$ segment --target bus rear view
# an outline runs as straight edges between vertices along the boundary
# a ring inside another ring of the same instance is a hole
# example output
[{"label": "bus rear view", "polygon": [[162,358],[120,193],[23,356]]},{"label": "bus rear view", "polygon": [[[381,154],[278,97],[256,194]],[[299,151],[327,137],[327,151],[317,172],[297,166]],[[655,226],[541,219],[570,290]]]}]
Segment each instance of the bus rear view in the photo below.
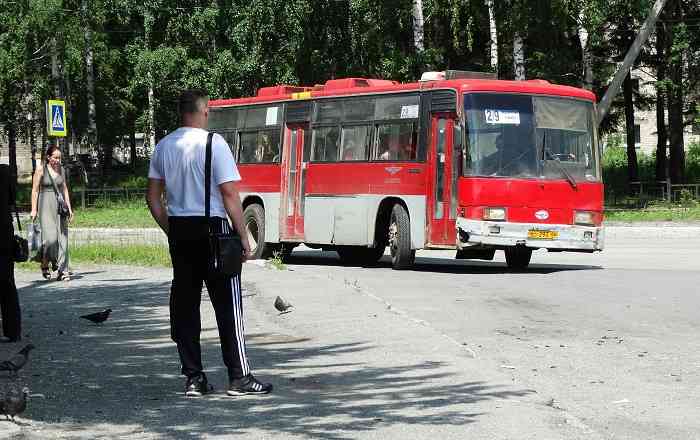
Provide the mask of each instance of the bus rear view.
[{"label": "bus rear view", "polygon": [[464,144],[462,151],[462,175],[458,182],[459,207],[456,225],[458,254],[460,258],[492,257],[494,250],[504,250],[508,266],[521,269],[528,265],[533,250],[591,252],[603,250],[603,190],[593,100],[573,97],[486,91],[471,91],[463,94]]}]

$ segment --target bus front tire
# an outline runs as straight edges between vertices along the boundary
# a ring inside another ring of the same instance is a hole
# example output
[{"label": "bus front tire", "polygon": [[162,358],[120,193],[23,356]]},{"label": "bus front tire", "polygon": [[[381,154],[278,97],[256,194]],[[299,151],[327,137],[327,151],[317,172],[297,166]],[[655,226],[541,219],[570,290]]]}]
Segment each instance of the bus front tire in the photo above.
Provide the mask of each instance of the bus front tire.
[{"label": "bus front tire", "polygon": [[251,204],[246,207],[243,212],[244,222],[248,234],[248,238],[251,248],[252,259],[259,259],[268,257],[272,255],[272,250],[270,246],[266,245],[265,240],[265,217],[264,208],[258,204]]},{"label": "bus front tire", "polygon": [[527,268],[530,262],[532,253],[532,249],[518,246],[519,247],[510,247],[505,249],[505,256],[507,265],[510,269],[519,270],[523,270]]},{"label": "bus front tire", "polygon": [[396,204],[392,209],[388,232],[390,249],[392,260],[392,267],[397,270],[409,269],[413,265],[415,258],[415,250],[411,249],[410,228],[410,219],[407,211],[402,205]]}]

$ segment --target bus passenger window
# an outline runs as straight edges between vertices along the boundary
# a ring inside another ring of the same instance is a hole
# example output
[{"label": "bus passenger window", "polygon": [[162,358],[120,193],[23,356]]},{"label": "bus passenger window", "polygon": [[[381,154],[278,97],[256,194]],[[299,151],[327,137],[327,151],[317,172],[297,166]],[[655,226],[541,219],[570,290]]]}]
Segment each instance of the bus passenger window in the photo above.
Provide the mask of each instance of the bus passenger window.
[{"label": "bus passenger window", "polygon": [[313,129],[313,148],[312,161],[327,162],[338,161],[338,154],[340,135],[338,126],[332,126],[330,127],[318,127]]},{"label": "bus passenger window", "polygon": [[239,151],[238,157],[239,157],[238,162],[242,164],[251,163],[256,163],[257,132],[245,132],[240,134]]},{"label": "bus passenger window", "polygon": [[415,160],[417,157],[417,128],[415,123],[392,123],[388,124],[380,124],[377,126],[378,148],[374,154],[374,160],[399,160],[404,161]]},{"label": "bus passenger window", "polygon": [[238,162],[242,164],[249,163],[270,163],[279,162],[279,131],[275,130],[266,130],[254,132],[245,132],[240,134],[240,138],[239,157]]},{"label": "bus passenger window", "polygon": [[358,126],[343,127],[342,132],[342,152],[341,156],[343,161],[363,161],[367,160],[367,147],[369,138],[370,126],[362,125]]}]

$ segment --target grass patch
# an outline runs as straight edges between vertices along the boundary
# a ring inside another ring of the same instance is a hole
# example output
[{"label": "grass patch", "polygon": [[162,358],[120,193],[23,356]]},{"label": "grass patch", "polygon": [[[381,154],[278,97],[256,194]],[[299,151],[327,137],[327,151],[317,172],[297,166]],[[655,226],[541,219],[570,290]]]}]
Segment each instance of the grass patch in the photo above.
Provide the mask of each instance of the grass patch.
[{"label": "grass patch", "polygon": [[[85,263],[103,265],[125,265],[155,267],[169,267],[171,266],[168,248],[164,246],[152,245],[128,245],[87,244],[83,245],[70,246],[69,250],[71,263]],[[26,262],[15,265],[18,269],[39,270],[39,263],[35,262]]]},{"label": "grass patch", "polygon": [[82,209],[78,208],[75,211],[74,221],[70,226],[75,227],[130,228],[152,228],[157,226],[150,213],[144,201],[129,201],[112,203],[99,207]]},{"label": "grass patch", "polygon": [[683,221],[692,222],[700,221],[700,207],[697,206],[693,207],[656,207],[645,209],[605,211],[605,221],[626,222],[685,222]]}]

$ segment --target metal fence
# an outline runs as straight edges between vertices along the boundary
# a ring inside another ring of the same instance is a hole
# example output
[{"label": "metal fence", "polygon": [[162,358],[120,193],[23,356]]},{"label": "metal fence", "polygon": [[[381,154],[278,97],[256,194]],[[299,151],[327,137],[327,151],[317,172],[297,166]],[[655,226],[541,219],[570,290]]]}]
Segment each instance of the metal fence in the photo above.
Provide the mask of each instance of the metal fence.
[{"label": "metal fence", "polygon": [[146,189],[128,188],[98,188],[96,189],[83,189],[71,190],[71,199],[74,206],[78,205],[82,208],[97,207],[121,202],[143,201],[146,193]]},{"label": "metal fence", "polygon": [[685,193],[696,200],[700,199],[700,183],[684,184],[673,184],[668,180],[666,181],[642,182],[631,182],[630,185],[634,194],[641,198],[665,200],[671,202],[675,202],[680,201]]}]

